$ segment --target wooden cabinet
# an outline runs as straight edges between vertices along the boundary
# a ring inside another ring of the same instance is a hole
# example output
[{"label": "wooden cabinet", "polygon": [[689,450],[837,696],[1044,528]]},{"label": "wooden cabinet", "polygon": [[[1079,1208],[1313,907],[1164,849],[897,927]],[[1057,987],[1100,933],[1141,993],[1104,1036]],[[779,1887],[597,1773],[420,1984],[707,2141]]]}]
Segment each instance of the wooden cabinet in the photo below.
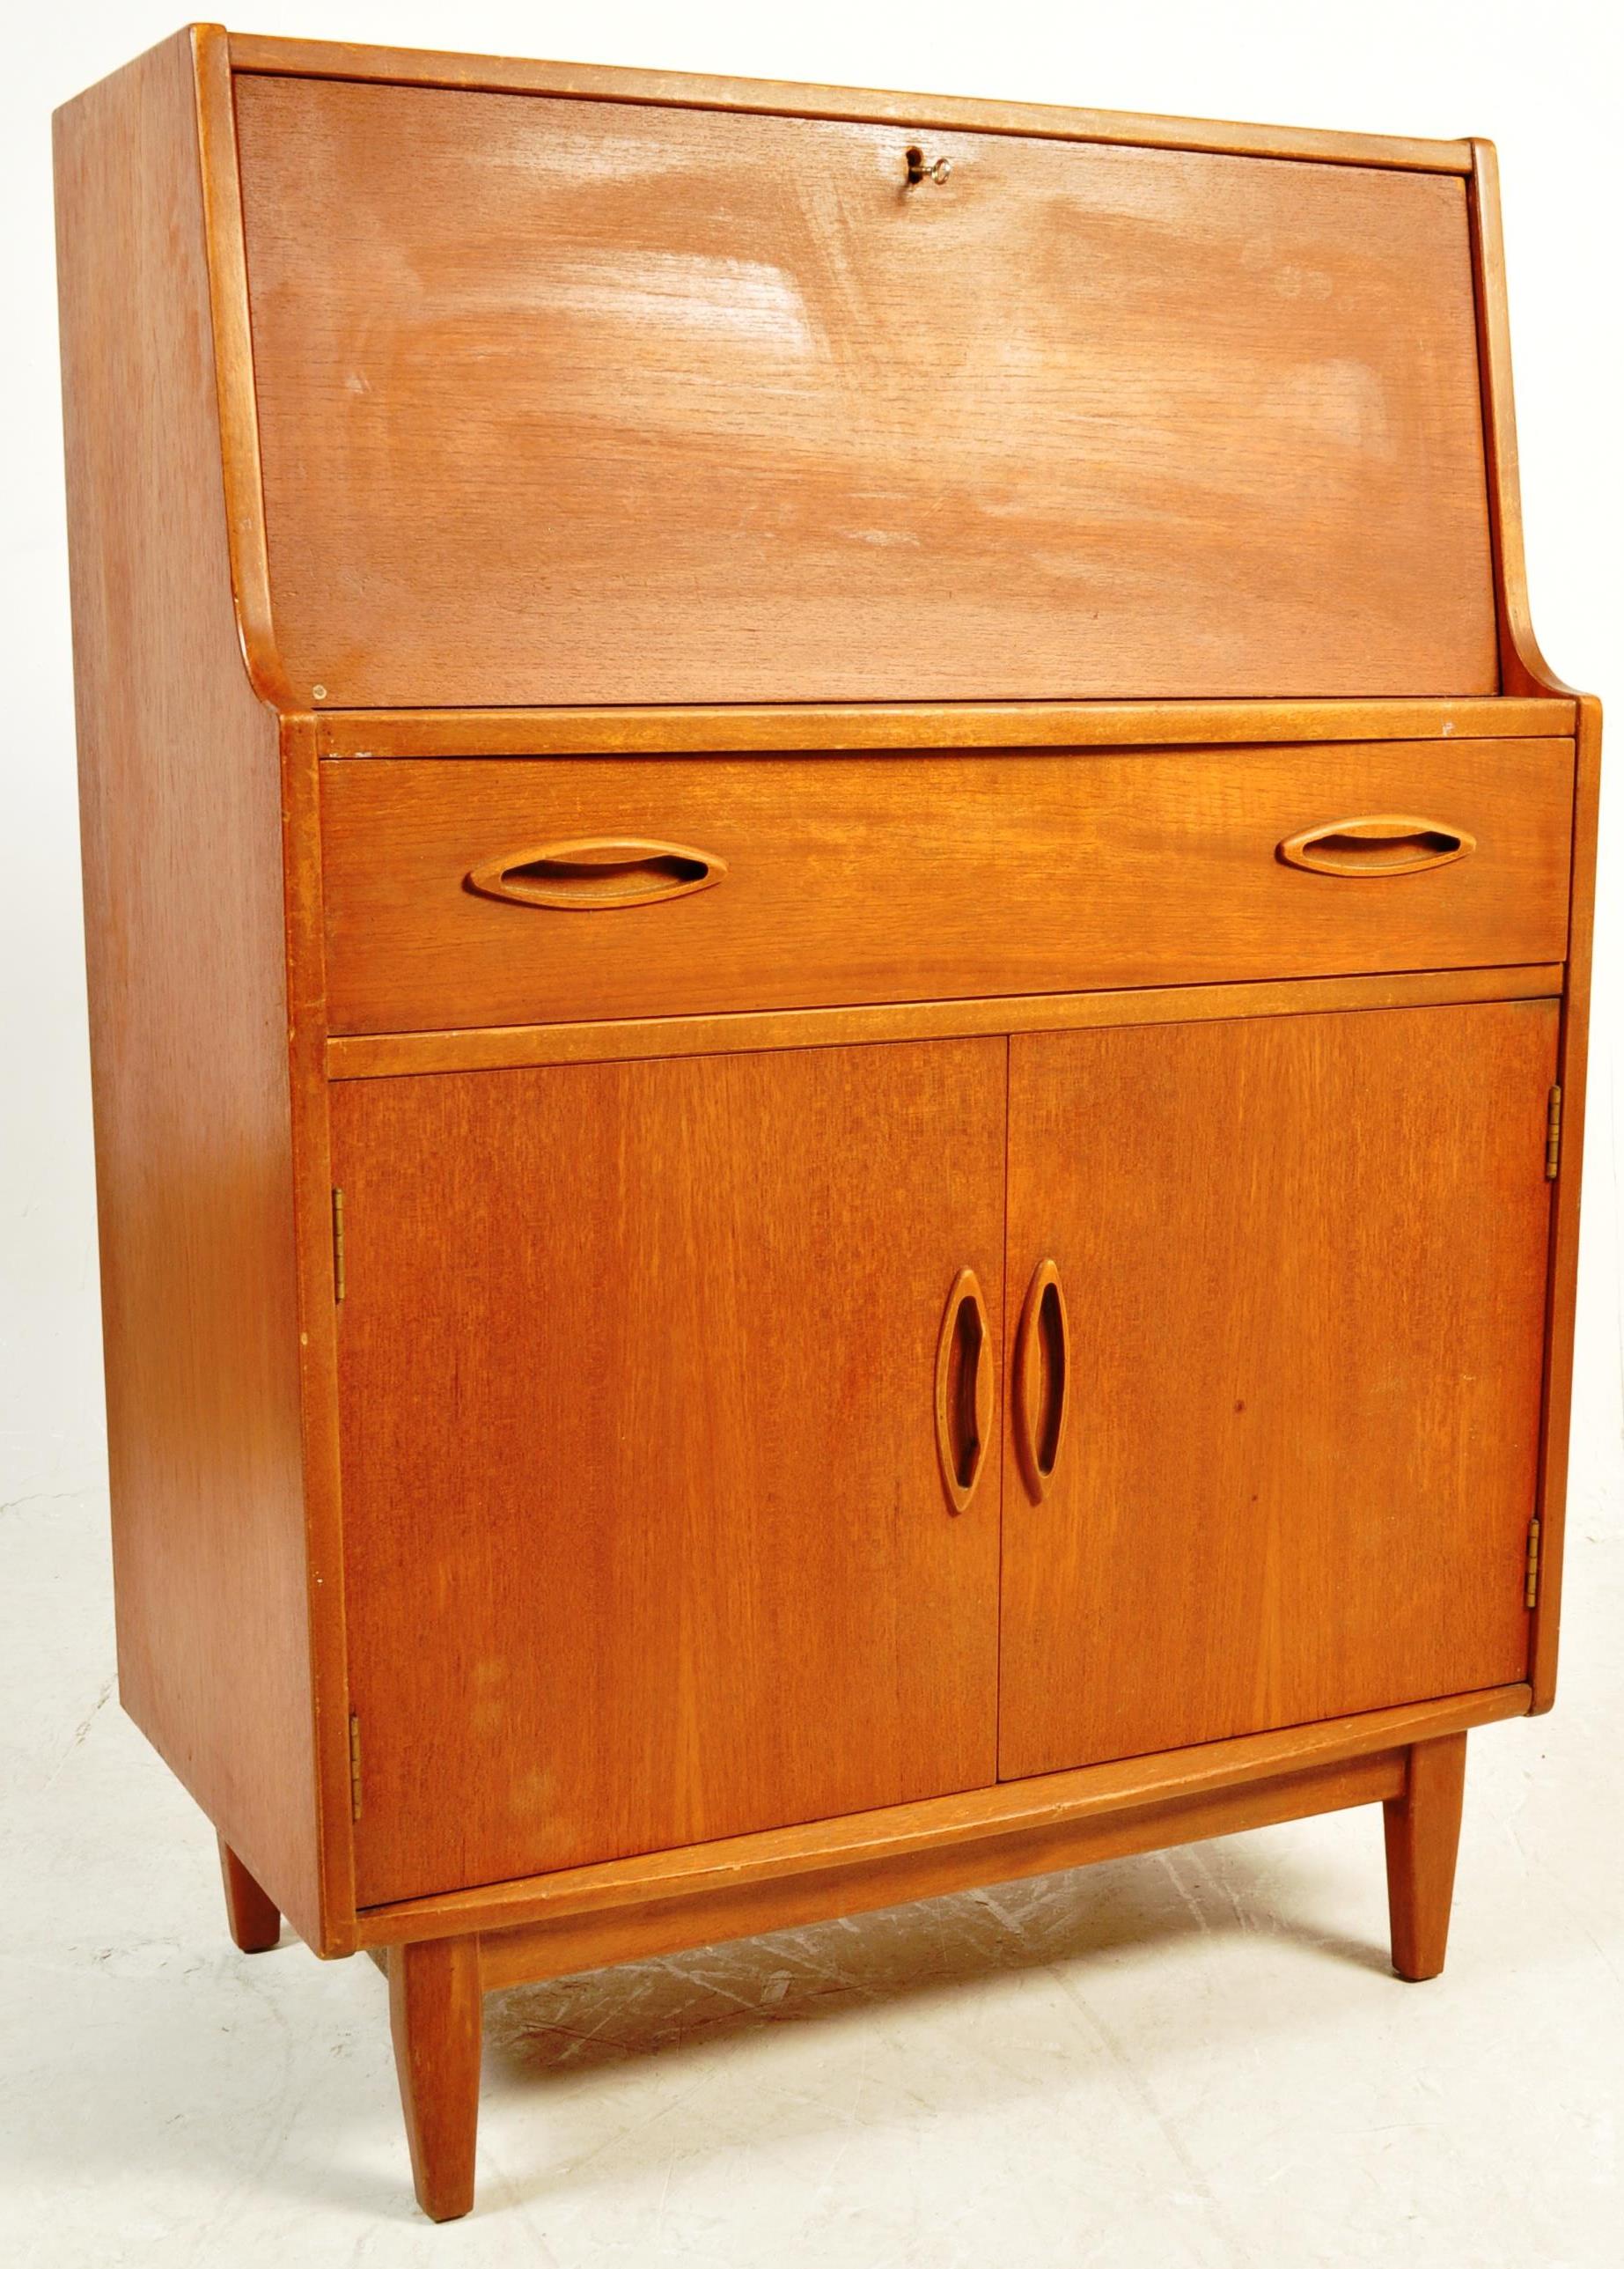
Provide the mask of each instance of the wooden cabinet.
[{"label": "wooden cabinet", "polygon": [[1442,1966],[1468,1730],[1552,1703],[1560,1588],[1600,713],[1547,669],[1528,628],[1493,153],[1490,148],[269,41],[195,26],[69,105],[56,122],[63,329],[121,1695],[217,1829],[235,1941],[382,1954],[418,2197],[438,2219],[471,2204],[482,1993],[509,1984],[1357,1804],[1383,1803],[1395,1967],[1416,1979]]}]

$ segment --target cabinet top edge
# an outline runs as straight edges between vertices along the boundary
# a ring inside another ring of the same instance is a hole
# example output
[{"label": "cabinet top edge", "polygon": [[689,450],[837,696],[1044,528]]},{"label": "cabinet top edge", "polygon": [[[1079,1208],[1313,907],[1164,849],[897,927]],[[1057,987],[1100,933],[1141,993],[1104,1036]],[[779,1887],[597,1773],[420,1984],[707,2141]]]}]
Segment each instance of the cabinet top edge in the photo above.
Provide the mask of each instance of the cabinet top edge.
[{"label": "cabinet top edge", "polygon": [[1466,175],[1473,171],[1473,149],[1469,139],[1431,139],[1074,108],[991,99],[885,91],[297,39],[233,32],[227,34],[231,68],[241,73],[348,79],[472,92],[530,93],[581,100],[796,115],[830,120],[937,129]]},{"label": "cabinet top edge", "polygon": [[287,713],[284,725],[314,732],[318,754],[328,758],[608,754],[752,753],[1057,747],[1154,747],[1292,742],[1569,737],[1576,728],[1576,703],[1568,697],[1498,697],[1327,701],[1029,702],[938,704],[770,705],[683,708],[366,710]]}]

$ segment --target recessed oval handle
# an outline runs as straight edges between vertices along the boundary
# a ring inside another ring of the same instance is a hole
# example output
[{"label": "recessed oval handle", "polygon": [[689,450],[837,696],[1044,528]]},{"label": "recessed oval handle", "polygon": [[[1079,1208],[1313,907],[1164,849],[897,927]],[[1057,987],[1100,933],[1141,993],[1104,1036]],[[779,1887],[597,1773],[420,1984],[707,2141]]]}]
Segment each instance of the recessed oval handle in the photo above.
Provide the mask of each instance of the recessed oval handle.
[{"label": "recessed oval handle", "polygon": [[1048,1492],[1062,1448],[1068,1408],[1069,1328],[1058,1265],[1047,1258],[1034,1271],[1024,1301],[1017,1334],[1015,1371],[1015,1412],[1017,1455],[1029,1491],[1040,1503]]},{"label": "recessed oval handle", "polygon": [[1280,843],[1277,854],[1283,862],[1314,872],[1348,876],[1394,876],[1430,870],[1454,861],[1475,849],[1475,839],[1469,832],[1414,816],[1376,815],[1331,822],[1295,835]]},{"label": "recessed oval handle", "polygon": [[689,846],[639,839],[596,838],[565,840],[503,854],[475,865],[466,878],[469,888],[481,894],[525,905],[564,910],[599,910],[650,905],[688,895],[720,882],[727,873],[726,863],[715,855]]},{"label": "recessed oval handle", "polygon": [[935,1375],[935,1419],[938,1452],[943,1482],[954,1513],[961,1512],[968,1507],[985,1464],[993,1419],[992,1349],[986,1309],[975,1272],[967,1267],[958,1275],[949,1294],[939,1336]]}]

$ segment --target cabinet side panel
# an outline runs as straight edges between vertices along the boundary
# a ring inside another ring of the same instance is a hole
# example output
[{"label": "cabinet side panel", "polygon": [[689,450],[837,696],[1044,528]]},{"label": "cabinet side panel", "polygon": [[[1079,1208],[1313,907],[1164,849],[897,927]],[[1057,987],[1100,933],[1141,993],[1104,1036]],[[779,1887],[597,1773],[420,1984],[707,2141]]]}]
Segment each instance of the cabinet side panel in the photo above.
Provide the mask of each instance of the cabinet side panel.
[{"label": "cabinet side panel", "polygon": [[1569,941],[1558,1072],[1561,1090],[1561,1164],[1554,1194],[1539,1501],[1539,1569],[1529,1660],[1533,1715],[1550,1710],[1555,1696],[1569,1454],[1600,776],[1601,707],[1594,696],[1578,700]]},{"label": "cabinet side panel", "polygon": [[320,1936],[295,1298],[278,758],[276,721],[248,688],[231,602],[189,35],[182,33],[75,101],[56,117],[58,250],[87,947],[120,1677],[124,1704],[277,1904],[307,1939]]}]

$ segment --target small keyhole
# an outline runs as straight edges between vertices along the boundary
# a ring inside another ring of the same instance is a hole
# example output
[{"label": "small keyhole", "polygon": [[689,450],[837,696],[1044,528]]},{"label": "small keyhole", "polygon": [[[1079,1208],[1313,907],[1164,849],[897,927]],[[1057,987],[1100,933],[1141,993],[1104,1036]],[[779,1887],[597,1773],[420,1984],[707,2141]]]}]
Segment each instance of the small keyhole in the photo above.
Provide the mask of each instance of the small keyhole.
[{"label": "small keyhole", "polygon": [[917,186],[926,180],[944,184],[952,174],[952,160],[945,156],[932,161],[927,159],[920,145],[910,145],[905,153],[908,186]]}]

